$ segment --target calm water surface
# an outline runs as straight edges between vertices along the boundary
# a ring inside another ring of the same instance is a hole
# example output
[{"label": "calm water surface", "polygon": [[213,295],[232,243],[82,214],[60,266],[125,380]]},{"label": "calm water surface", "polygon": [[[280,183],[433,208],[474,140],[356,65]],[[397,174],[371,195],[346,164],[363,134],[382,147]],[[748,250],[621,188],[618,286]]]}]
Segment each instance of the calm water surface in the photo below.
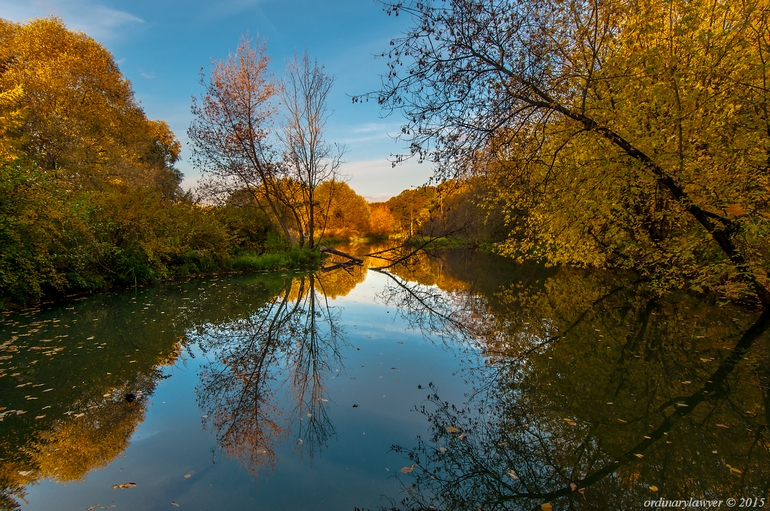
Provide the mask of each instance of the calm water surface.
[{"label": "calm water surface", "polygon": [[[114,509],[284,509],[288,510],[421,509],[470,510],[539,509],[546,502],[554,509],[650,509],[658,499],[722,500],[733,498],[746,509],[770,508],[770,345],[765,316],[683,295],[660,297],[626,275],[522,266],[490,255],[456,251],[419,258],[386,271],[345,267],[308,274],[223,276],[87,298],[50,309],[3,315],[0,327],[0,509],[59,510]],[[132,403],[124,399],[129,391],[139,397]]]}]

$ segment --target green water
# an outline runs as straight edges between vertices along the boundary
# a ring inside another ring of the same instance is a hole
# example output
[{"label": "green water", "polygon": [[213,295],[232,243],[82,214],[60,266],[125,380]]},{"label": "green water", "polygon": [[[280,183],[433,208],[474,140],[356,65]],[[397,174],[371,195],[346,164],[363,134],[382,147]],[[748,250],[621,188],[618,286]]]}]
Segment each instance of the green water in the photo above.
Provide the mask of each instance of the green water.
[{"label": "green water", "polygon": [[[308,274],[222,276],[91,297],[44,310],[4,315],[0,324],[0,509],[46,510],[127,509],[231,509],[342,510],[387,508],[463,510],[538,509],[547,502],[555,509],[650,509],[660,499],[722,501],[736,498],[735,508],[760,509],[770,490],[770,347],[766,316],[684,295],[659,297],[627,275],[517,265],[491,255],[454,251],[422,257],[383,272],[352,267]],[[127,403],[127,392],[139,397]]]}]

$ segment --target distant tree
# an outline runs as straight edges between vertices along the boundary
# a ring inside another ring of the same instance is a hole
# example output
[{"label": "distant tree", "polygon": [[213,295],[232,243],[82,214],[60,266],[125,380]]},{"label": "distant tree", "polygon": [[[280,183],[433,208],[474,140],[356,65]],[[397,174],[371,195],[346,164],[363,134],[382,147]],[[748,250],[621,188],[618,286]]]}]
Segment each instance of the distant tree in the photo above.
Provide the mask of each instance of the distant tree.
[{"label": "distant tree", "polygon": [[356,233],[363,233],[369,230],[370,211],[366,200],[355,192],[347,183],[340,181],[326,181],[319,186],[317,192],[318,202],[322,204],[329,203],[328,214],[324,220],[323,229],[333,231],[339,234],[346,235]]},{"label": "distant tree", "polygon": [[386,203],[378,203],[376,204],[370,204],[370,232],[381,236],[391,234],[395,231],[395,220]]},{"label": "distant tree", "polygon": [[333,78],[325,74],[323,67],[319,67],[306,53],[300,58],[297,54],[287,67],[287,74],[281,94],[284,113],[284,120],[281,138],[284,148],[286,165],[289,177],[300,183],[301,203],[298,208],[304,224],[298,226],[300,233],[300,246],[304,243],[306,231],[309,248],[313,248],[316,241],[316,213],[328,215],[329,203],[317,203],[316,191],[319,184],[325,181],[337,179],[344,149],[339,146],[328,143],[324,138],[326,123],[330,114],[327,107],[327,97],[333,83]]},{"label": "distant tree", "polygon": [[389,199],[386,203],[390,210],[398,225],[398,229],[403,233],[412,236],[419,232],[420,227],[430,218],[431,212],[431,208],[436,197],[436,188],[431,186],[424,186],[416,189],[407,189],[403,191],[398,195]]}]

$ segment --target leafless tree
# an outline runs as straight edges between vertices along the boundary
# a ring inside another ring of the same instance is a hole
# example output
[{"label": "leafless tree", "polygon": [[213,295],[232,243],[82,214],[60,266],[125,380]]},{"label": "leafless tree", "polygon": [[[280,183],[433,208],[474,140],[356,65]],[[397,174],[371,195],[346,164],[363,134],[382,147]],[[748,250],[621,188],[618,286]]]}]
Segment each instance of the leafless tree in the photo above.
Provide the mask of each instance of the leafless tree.
[{"label": "leafless tree", "polygon": [[315,190],[320,183],[338,178],[344,147],[327,142],[324,137],[327,120],[331,114],[327,106],[328,95],[334,81],[316,61],[312,61],[306,51],[302,57],[295,55],[293,60],[288,63],[287,73],[281,93],[284,112],[284,122],[280,137],[283,143],[289,177],[301,183],[302,203],[298,208],[306,226],[300,226],[300,244],[303,244],[306,228],[309,247],[313,248],[316,241],[316,213],[328,214],[329,204],[316,204]]}]

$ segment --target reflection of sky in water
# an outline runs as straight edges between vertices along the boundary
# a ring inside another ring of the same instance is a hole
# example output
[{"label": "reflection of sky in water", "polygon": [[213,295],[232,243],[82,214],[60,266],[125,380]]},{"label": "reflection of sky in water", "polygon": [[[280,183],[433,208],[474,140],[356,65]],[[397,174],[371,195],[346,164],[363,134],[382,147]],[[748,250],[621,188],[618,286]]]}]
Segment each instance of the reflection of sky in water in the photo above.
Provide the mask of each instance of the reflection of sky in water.
[{"label": "reflection of sky in water", "polygon": [[[130,447],[104,469],[91,472],[84,481],[63,486],[45,480],[28,488],[28,510],[81,510],[96,504],[127,509],[168,509],[173,501],[182,508],[221,509],[352,509],[356,506],[373,507],[386,504],[381,494],[400,500],[401,488],[394,476],[411,462],[389,450],[393,444],[410,442],[429,431],[425,418],[413,409],[425,401],[429,381],[440,387],[445,396],[461,402],[469,384],[463,383],[462,360],[438,344],[427,343],[420,332],[411,331],[393,307],[385,307],[374,297],[388,278],[370,271],[366,280],[344,297],[329,301],[337,309],[347,345],[341,347],[342,366],[336,366],[325,378],[328,417],[336,432],[326,447],[310,457],[296,437],[296,424],[277,445],[275,469],[263,468],[255,478],[237,461],[226,457],[216,447],[211,428],[203,429],[204,413],[195,402],[199,371],[213,356],[192,346],[185,350],[176,364],[163,370],[170,377],[161,381],[149,401],[146,417],[132,437]],[[288,398],[284,383],[277,395],[277,406],[287,418],[294,406]],[[111,489],[112,485],[131,481],[138,485],[133,489]]]},{"label": "reflection of sky in water", "polygon": [[[120,438],[111,438],[107,467],[91,471],[84,481],[61,486],[48,481],[28,486],[28,510],[81,510],[96,505],[129,509],[168,509],[174,501],[183,509],[371,509],[406,496],[395,475],[408,484],[422,476],[420,491],[479,503],[503,487],[509,509],[532,508],[547,500],[582,509],[632,509],[650,495],[698,497],[692,487],[726,499],[768,481],[767,393],[770,383],[766,332],[747,353],[735,352],[736,344],[756,318],[756,314],[682,295],[661,298],[642,289],[619,286],[622,275],[565,269],[544,274],[536,268],[507,264],[487,256],[451,252],[439,266],[417,265],[402,271],[452,292],[446,293],[371,271],[364,275],[320,275],[313,282],[339,298],[315,301],[319,317],[338,317],[340,358],[328,357],[321,375],[323,408],[333,432],[324,448],[312,450],[298,440],[307,430],[306,410],[297,411],[290,374],[294,335],[283,335],[267,380],[268,403],[292,422],[273,441],[275,468],[261,467],[257,478],[218,444],[210,410],[232,410],[215,400],[202,399],[206,370],[233,367],[216,358],[229,339],[248,339],[247,329],[233,336],[233,326],[259,323],[258,313],[274,296],[299,296],[312,282],[305,275],[304,288],[280,275],[220,277],[90,298],[31,316],[8,315],[0,326],[0,340],[13,333],[18,350],[0,364],[0,395],[9,397],[8,409],[23,407],[28,414],[7,416],[0,426],[3,441],[17,434],[27,439],[63,424],[83,424],[109,435],[108,420],[118,411],[134,410],[121,424],[138,425],[126,450]],[[414,463],[405,456],[408,450],[444,469],[451,464],[479,469],[473,477],[438,483],[419,465],[408,475],[398,471]],[[201,325],[216,325],[208,352],[193,344],[176,353],[175,343],[186,335],[193,338]],[[119,393],[138,386],[150,395],[128,410]],[[28,471],[31,462],[21,450],[9,457],[13,471]],[[454,409],[474,387],[482,388],[467,413]],[[443,501],[439,509],[487,509],[496,506],[455,504]],[[490,353],[482,360],[479,347],[456,332],[470,332]],[[569,485],[592,475],[583,495]],[[58,420],[67,410],[85,414],[81,419]],[[47,355],[52,334],[63,350]],[[469,435],[464,439],[444,428],[450,423]],[[136,482],[136,488],[113,491],[113,484]],[[159,357],[176,362],[154,373]],[[432,381],[441,401],[427,402]],[[433,308],[440,316],[410,307],[420,303]],[[457,335],[442,335],[440,329],[451,323]],[[33,416],[48,405],[47,416],[38,421]],[[308,323],[285,323],[300,332]],[[40,318],[49,320],[45,327],[29,325]],[[330,330],[320,327],[320,346]],[[74,440],[87,437],[75,427]],[[405,446],[402,452],[390,451],[393,445]],[[538,496],[521,498],[523,490]]]}]

